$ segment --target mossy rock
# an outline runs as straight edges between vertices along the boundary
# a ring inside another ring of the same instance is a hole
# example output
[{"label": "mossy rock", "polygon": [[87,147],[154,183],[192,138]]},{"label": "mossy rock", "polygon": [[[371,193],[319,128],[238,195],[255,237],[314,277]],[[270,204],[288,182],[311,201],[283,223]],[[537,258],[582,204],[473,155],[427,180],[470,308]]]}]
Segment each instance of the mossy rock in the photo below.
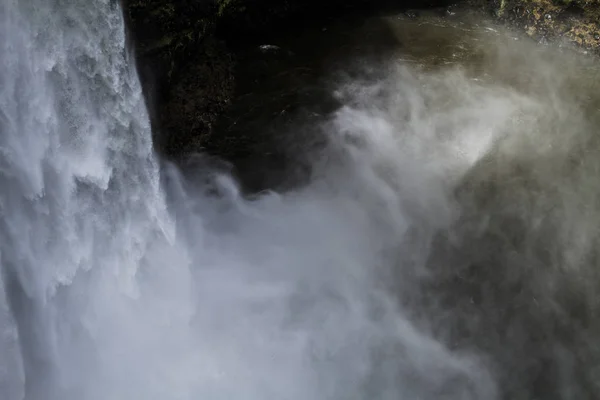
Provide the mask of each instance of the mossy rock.
[{"label": "mossy rock", "polygon": [[523,29],[530,37],[543,42],[550,40],[564,40],[592,52],[600,54],[600,0],[502,0],[496,3],[490,2],[492,12],[502,20]]}]

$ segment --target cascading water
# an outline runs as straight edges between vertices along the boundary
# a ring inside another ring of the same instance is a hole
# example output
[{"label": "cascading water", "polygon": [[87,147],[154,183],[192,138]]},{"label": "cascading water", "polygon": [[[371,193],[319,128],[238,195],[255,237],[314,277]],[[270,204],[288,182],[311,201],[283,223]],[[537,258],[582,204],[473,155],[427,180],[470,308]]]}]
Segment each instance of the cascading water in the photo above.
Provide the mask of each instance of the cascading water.
[{"label": "cascading water", "polygon": [[[13,356],[17,342],[21,356],[5,367],[10,375],[6,380],[12,384],[22,378],[27,398],[52,399],[72,396],[92,398],[88,392],[93,387],[97,397],[111,396],[111,391],[98,390],[97,385],[107,384],[102,359],[119,350],[118,343],[103,343],[101,321],[108,317],[118,324],[119,316],[112,313],[100,297],[114,304],[139,295],[134,279],[139,263],[153,264],[160,259],[144,262],[149,247],[161,248],[160,257],[171,257],[173,235],[159,186],[158,166],[153,156],[148,121],[139,84],[125,54],[122,18],[116,2],[8,1],[2,3],[1,139],[2,155],[1,197],[2,221],[2,275],[5,298],[2,304],[12,309],[13,323],[8,324],[7,347]],[[171,262],[178,263],[182,253],[176,251]]]},{"label": "cascading water", "polygon": [[[586,398],[597,391],[595,377],[593,269],[595,188],[589,178],[599,163],[590,156],[594,143],[580,140],[593,125],[571,93],[565,100],[560,80],[569,68],[527,69],[521,61],[522,49],[504,53],[506,46],[495,43],[490,70],[511,64],[498,84],[475,77],[460,67],[428,72],[393,62],[381,67],[375,81],[344,83],[337,94],[344,105],[322,129],[328,133],[328,144],[316,161],[311,183],[283,194],[269,193],[252,200],[243,199],[231,178],[211,171],[197,171],[210,178],[201,184],[183,179],[175,168],[166,166],[162,185],[139,82],[125,48],[123,21],[118,4],[111,0],[2,0],[0,47],[0,393],[2,400],[259,399],[462,399],[528,398],[548,390],[547,398]],[[566,340],[565,304],[576,304],[583,317]],[[553,247],[553,255],[537,240],[542,238]],[[530,323],[539,324],[541,340]],[[472,271],[473,264],[492,267]],[[566,192],[556,185],[571,182]],[[582,154],[573,164],[570,154]],[[523,182],[537,185],[537,193]],[[567,233],[556,230],[562,222]]]}]

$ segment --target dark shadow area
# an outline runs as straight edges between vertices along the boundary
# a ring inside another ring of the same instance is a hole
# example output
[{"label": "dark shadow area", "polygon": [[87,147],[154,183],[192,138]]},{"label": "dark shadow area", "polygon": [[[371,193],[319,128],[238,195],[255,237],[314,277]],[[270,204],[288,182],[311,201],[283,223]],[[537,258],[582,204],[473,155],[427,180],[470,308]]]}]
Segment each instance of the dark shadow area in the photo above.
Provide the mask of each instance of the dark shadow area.
[{"label": "dark shadow area", "polygon": [[153,127],[155,147],[161,156],[178,163],[192,153],[205,152],[233,163],[241,180],[249,191],[294,185],[309,175],[305,154],[323,138],[315,130],[315,123],[337,107],[330,90],[331,79],[340,66],[347,67],[350,61],[381,58],[400,44],[393,34],[377,16],[394,13],[406,13],[417,18],[419,12],[412,8],[430,9],[437,6],[440,14],[447,13],[447,0],[411,1],[352,1],[306,2],[284,1],[276,4],[267,0],[239,6],[232,12],[217,17],[219,6],[215,1],[174,1],[170,2],[123,0],[131,41],[136,50],[137,64]]},{"label": "dark shadow area", "polygon": [[233,162],[240,178],[247,190],[252,191],[275,187],[284,189],[301,183],[310,176],[310,157],[322,144],[325,137],[318,126],[340,106],[333,96],[334,84],[341,71],[350,72],[351,66],[385,59],[401,45],[384,20],[355,14],[310,25],[301,30],[288,30],[267,40],[248,42],[236,49],[237,63],[235,71],[236,85],[234,99],[230,107],[220,118],[211,137],[201,145],[203,150]]},{"label": "dark shadow area", "polygon": [[279,35],[285,36],[306,29],[311,30],[325,23],[348,17],[365,17],[397,13],[412,9],[416,10],[448,7],[457,2],[449,0],[345,0],[328,0],[324,1],[314,0],[299,1],[291,0],[283,0],[274,5],[272,0],[262,0],[247,2],[241,0],[237,2],[248,5],[240,7],[240,11],[229,14],[220,19],[217,29],[217,35],[231,45],[241,45],[251,43],[252,41],[270,39]]}]

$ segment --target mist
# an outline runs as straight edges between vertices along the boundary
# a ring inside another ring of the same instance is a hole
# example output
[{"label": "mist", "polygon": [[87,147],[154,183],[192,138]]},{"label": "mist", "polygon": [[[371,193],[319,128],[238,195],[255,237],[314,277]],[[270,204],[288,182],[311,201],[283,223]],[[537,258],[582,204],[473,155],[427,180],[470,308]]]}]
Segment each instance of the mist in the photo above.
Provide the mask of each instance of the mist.
[{"label": "mist", "polygon": [[292,189],[247,196],[233,177],[198,154],[191,173],[157,157],[152,150],[150,124],[131,56],[126,50],[121,11],[109,0],[20,4],[4,0],[0,9],[2,20],[0,91],[0,271],[0,393],[5,400],[236,399],[586,399],[598,394],[597,256],[598,174],[600,170],[596,134],[598,103],[594,61],[558,47],[541,48],[511,33],[477,22],[460,36],[465,56],[432,65],[404,48],[384,61],[358,60],[345,71],[332,71],[332,93],[342,105],[322,122],[306,127],[324,136],[324,146],[305,156],[312,167],[309,181]]}]

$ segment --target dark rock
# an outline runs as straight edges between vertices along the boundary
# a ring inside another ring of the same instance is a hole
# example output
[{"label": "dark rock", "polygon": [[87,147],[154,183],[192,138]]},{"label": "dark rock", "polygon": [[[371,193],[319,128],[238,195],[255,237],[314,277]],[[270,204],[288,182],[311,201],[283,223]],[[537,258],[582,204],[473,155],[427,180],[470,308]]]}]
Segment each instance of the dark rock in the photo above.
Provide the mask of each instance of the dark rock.
[{"label": "dark rock", "polygon": [[204,147],[204,143],[211,134],[219,116],[224,112],[230,103],[234,93],[234,63],[231,55],[222,43],[213,39],[207,39],[204,45],[192,59],[188,67],[179,72],[179,77],[170,85],[169,94],[161,106],[159,116],[160,131],[155,141],[162,153],[169,157],[176,158],[187,153],[200,150]]},{"label": "dark rock", "polygon": [[[416,8],[437,7],[441,16],[453,16],[454,7],[449,0],[331,0],[327,1],[313,0],[122,0],[131,39],[137,54],[138,68],[152,119],[156,140],[157,150],[167,157],[177,158],[198,150],[207,150],[214,154],[222,154],[231,160],[243,153],[245,158],[248,151],[232,151],[244,141],[236,137],[216,138],[224,132],[214,133],[220,119],[243,93],[239,91],[239,54],[248,48],[262,53],[264,59],[283,59],[291,55],[289,51],[281,49],[275,39],[282,31],[301,30],[317,26],[320,31],[327,32],[327,22],[335,16],[351,13],[362,14],[380,9],[403,11],[408,18],[418,18]],[[600,47],[600,37],[598,25],[600,18],[600,2],[585,2],[578,0],[464,0],[460,5],[488,11],[499,18],[525,30],[536,40],[546,41],[560,35],[582,47],[597,52]],[[241,132],[242,128],[231,132]]]},{"label": "dark rock", "polygon": [[[136,51],[138,67],[151,117],[157,150],[168,158],[176,158],[206,148],[213,135],[215,124],[232,102],[236,94],[236,73],[237,53],[246,46],[257,48],[259,42],[265,43],[281,31],[320,24],[331,16],[363,10],[373,11],[373,2],[366,0],[330,0],[325,2],[314,0],[122,0],[131,41]],[[418,0],[398,2],[391,0],[377,0],[378,7],[420,5],[447,4],[447,0]],[[262,53],[272,55],[291,55],[275,46],[266,44],[258,48]]]},{"label": "dark rock", "polygon": [[523,17],[525,9],[524,8],[522,5],[519,5],[514,8],[513,7],[513,12],[516,17],[519,18]]}]

